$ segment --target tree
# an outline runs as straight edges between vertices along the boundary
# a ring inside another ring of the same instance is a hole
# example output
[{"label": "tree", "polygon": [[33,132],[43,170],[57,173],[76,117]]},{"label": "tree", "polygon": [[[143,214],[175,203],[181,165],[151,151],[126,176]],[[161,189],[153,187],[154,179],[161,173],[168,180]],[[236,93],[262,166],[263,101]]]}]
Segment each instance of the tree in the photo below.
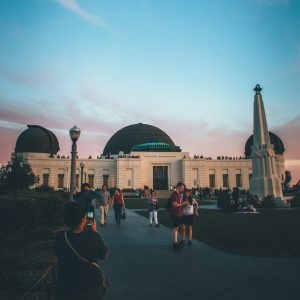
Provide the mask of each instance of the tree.
[{"label": "tree", "polygon": [[3,165],[0,170],[0,191],[3,192],[21,190],[27,189],[33,185],[38,182],[38,178],[33,172],[29,164],[24,162],[23,157],[13,152],[10,160],[6,166]]}]

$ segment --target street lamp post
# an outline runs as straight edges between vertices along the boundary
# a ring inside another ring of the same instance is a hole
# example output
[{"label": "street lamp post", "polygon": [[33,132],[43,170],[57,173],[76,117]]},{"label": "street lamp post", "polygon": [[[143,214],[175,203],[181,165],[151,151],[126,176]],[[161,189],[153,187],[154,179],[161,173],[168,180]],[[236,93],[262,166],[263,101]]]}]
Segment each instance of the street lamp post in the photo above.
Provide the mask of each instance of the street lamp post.
[{"label": "street lamp post", "polygon": [[68,176],[68,164],[69,163],[65,162],[65,172],[66,172],[64,181],[65,181],[66,189],[68,192],[68,184],[67,180]]},{"label": "street lamp post", "polygon": [[81,132],[79,128],[76,125],[69,130],[70,137],[72,141],[71,160],[70,182],[70,191],[69,200],[72,201],[73,199],[73,194],[75,186],[76,168],[76,161],[77,149],[77,145],[76,143],[79,137]]},{"label": "street lamp post", "polygon": [[81,170],[81,186],[82,188],[83,180],[83,173],[85,165],[82,161],[80,164]]}]

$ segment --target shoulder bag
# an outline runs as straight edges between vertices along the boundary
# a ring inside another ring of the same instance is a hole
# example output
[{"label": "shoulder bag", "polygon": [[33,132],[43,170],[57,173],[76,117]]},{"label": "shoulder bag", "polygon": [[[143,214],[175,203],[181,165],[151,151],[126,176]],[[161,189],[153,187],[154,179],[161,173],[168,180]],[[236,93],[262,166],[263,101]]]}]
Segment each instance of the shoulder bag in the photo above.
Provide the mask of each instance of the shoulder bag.
[{"label": "shoulder bag", "polygon": [[100,286],[102,287],[103,291],[104,295],[105,294],[108,287],[108,281],[104,273],[97,263],[93,262],[90,261],[81,256],[74,248],[71,244],[67,236],[67,232],[66,230],[64,236],[67,244],[73,253],[82,261],[84,261],[84,262],[94,266],[96,268],[97,268],[101,275],[101,279]]}]

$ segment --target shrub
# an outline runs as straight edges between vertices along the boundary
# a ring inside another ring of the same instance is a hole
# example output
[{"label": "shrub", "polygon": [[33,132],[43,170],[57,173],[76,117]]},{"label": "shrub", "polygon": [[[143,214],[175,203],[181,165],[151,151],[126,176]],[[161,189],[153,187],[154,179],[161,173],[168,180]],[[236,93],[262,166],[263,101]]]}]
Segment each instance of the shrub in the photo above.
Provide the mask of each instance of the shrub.
[{"label": "shrub", "polygon": [[275,207],[274,197],[273,195],[269,195],[265,197],[262,201],[261,207],[262,206],[264,208],[275,208],[276,206]]},{"label": "shrub", "polygon": [[68,200],[68,194],[61,192],[40,192],[32,190],[15,193],[10,193],[0,196],[0,232],[1,236],[14,233],[14,232],[46,226],[55,226],[63,223],[63,209],[65,204]]}]

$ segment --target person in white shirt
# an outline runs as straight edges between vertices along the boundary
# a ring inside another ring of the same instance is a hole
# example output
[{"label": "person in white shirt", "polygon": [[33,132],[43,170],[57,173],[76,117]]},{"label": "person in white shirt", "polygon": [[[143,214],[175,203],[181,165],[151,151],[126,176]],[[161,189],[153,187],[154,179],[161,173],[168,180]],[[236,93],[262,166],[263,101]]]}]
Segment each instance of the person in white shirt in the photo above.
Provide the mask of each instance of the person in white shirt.
[{"label": "person in white shirt", "polygon": [[106,219],[108,214],[109,208],[111,205],[111,199],[110,194],[105,185],[103,185],[102,188],[101,192],[102,196],[102,200],[100,203],[100,222],[101,226],[104,226],[106,222]]},{"label": "person in white shirt", "polygon": [[182,240],[183,245],[185,243],[186,235],[186,231],[188,228],[188,245],[192,245],[192,228],[194,220],[194,215],[198,216],[198,206],[199,208],[198,202],[194,199],[189,191],[186,191],[184,195],[184,201],[186,201],[187,205],[183,207],[183,216],[182,223],[183,221],[182,228],[182,234],[183,242]]},{"label": "person in white shirt", "polygon": [[151,193],[151,197],[150,195],[148,204],[149,210],[149,226],[152,227],[153,220],[153,218],[156,226],[157,227],[159,227],[158,218],[158,209],[159,211],[158,199],[156,194],[154,191]]}]

